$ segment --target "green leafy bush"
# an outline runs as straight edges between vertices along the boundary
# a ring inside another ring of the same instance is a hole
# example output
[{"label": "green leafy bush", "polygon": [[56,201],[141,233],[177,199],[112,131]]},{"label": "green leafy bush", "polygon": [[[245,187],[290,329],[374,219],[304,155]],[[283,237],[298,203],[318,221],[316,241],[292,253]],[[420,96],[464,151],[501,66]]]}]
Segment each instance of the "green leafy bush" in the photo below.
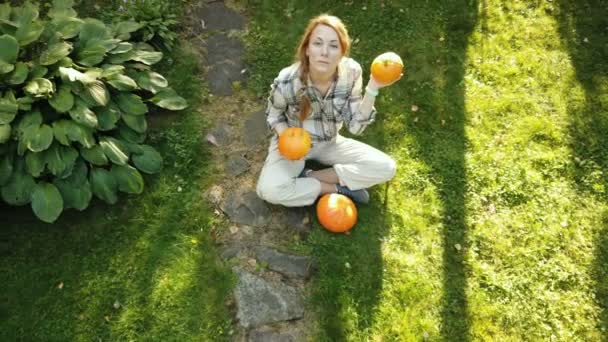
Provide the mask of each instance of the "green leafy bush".
[{"label": "green leafy bush", "polygon": [[120,22],[108,26],[96,19],[80,19],[72,8],[73,0],[55,0],[46,20],[40,19],[37,6],[29,3],[16,7],[6,4],[0,4],[0,186],[1,198],[10,205],[25,205],[30,203],[35,214],[45,222],[54,222],[65,208],[83,210],[88,207],[93,195],[111,204],[116,203],[119,191],[139,195],[143,190],[143,179],[140,172],[155,173],[161,171],[162,157],[153,147],[143,144],[146,139],[148,102],[169,110],[181,110],[187,106],[186,101],[172,90],[163,76],[153,71],[150,66],[162,60],[163,54],[147,44],[129,42],[131,34],[141,26],[133,21]]},{"label": "green leafy bush", "polygon": [[105,15],[108,22],[117,20],[120,21],[130,20],[139,24],[139,27],[131,33],[132,41],[145,42],[150,44],[160,51],[171,52],[178,38],[176,31],[178,28],[178,12],[182,9],[182,4],[178,1],[171,2],[164,0],[127,0],[125,1],[118,1],[113,6],[119,10],[113,11],[108,11]]}]

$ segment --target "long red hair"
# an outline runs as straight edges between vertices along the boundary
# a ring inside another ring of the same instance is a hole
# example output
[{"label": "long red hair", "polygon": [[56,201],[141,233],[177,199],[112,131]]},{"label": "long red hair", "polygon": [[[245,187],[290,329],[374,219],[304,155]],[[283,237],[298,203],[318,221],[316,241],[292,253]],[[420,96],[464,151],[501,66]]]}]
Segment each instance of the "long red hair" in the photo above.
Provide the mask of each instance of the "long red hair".
[{"label": "long red hair", "polygon": [[325,25],[331,27],[337,34],[341,48],[342,56],[347,56],[350,50],[350,39],[345,25],[338,17],[327,14],[322,14],[315,17],[310,20],[302,36],[298,47],[296,51],[295,59],[300,62],[300,79],[303,87],[300,91],[301,95],[300,102],[300,111],[299,116],[301,121],[304,121],[309,115],[311,108],[310,100],[306,93],[306,86],[310,69],[309,60],[306,54],[313,30],[319,25]]}]

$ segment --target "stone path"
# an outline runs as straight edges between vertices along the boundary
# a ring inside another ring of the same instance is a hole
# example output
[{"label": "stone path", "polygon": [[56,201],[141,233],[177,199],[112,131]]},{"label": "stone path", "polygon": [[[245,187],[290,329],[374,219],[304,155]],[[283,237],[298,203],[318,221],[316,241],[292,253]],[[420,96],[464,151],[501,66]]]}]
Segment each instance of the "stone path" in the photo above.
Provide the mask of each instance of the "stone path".
[{"label": "stone path", "polygon": [[234,341],[300,341],[309,339],[312,317],[304,308],[307,284],[314,270],[314,266],[310,258],[290,252],[288,246],[295,240],[306,238],[311,226],[310,208],[289,209],[268,204],[258,198],[255,192],[255,183],[265,157],[270,132],[266,127],[264,111],[265,101],[238,89],[236,85],[246,82],[246,70],[242,59],[245,49],[240,37],[245,31],[246,18],[226,5],[223,1],[208,1],[198,5],[193,12],[197,21],[193,26],[198,28],[193,33],[203,41],[206,78],[213,98],[210,104],[201,109],[202,114],[214,121],[214,126],[205,133],[207,142],[213,145],[214,162],[223,165],[224,173],[204,196],[217,207],[216,214],[225,218],[225,227],[217,238],[220,244],[222,258],[230,265],[238,280],[229,304],[234,310]]}]

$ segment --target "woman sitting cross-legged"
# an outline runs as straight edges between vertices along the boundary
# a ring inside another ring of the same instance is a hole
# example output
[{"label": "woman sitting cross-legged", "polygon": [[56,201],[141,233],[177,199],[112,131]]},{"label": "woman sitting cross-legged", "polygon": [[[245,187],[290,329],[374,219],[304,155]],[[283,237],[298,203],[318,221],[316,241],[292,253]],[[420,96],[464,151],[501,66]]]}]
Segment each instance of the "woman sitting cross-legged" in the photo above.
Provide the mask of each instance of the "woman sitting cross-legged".
[{"label": "woman sitting cross-legged", "polygon": [[[379,89],[393,83],[381,84],[371,77],[362,96],[362,67],[354,60],[348,57],[350,42],[346,28],[338,17],[327,15],[321,15],[311,19],[301,39],[296,55],[297,61],[282,70],[272,84],[266,112],[268,125],[277,133],[271,139],[267,157],[257,184],[257,193],[259,197],[270,203],[293,207],[311,205],[321,195],[329,193],[340,193],[359,203],[369,203],[369,195],[366,188],[388,181],[394,177],[396,169],[395,161],[385,153],[364,143],[340,135],[339,131],[344,124],[352,134],[360,134],[375,118],[374,102]],[[278,152],[278,137],[287,127],[302,127],[311,135],[312,147],[306,157],[300,160],[287,160]],[[308,158],[332,167],[315,171],[303,168]]]}]

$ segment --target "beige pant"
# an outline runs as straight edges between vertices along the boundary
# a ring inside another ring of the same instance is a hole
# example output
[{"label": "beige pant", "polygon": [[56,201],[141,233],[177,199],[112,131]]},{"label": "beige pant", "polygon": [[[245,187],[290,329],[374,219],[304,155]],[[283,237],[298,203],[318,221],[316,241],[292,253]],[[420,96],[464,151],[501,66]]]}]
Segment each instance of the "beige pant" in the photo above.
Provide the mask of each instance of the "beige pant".
[{"label": "beige pant", "polygon": [[[340,180],[340,184],[352,190],[367,188],[380,183],[386,182],[394,177],[396,169],[396,163],[391,157],[381,151],[361,142],[338,135],[335,141],[319,143],[313,147],[305,159],[312,159],[326,165],[332,165]],[[298,178],[305,165],[305,160],[290,161],[281,156],[278,151],[277,137],[275,135],[270,142],[269,152],[257,183],[257,193],[259,197],[270,203],[293,207],[311,205],[321,193],[321,183],[315,178]]]}]

